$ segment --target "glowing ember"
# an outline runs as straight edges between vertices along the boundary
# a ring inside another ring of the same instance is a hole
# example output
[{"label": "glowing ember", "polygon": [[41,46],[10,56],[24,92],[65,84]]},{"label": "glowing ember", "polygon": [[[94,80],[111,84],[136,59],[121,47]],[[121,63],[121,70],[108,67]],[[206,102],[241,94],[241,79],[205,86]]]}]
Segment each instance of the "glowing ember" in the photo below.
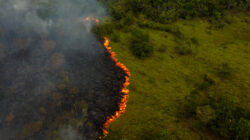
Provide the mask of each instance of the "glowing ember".
[{"label": "glowing ember", "polygon": [[90,18],[91,17],[88,17],[80,19],[81,22],[92,21],[96,22],[94,23],[99,23],[100,22],[99,19],[98,19],[94,17]]},{"label": "glowing ember", "polygon": [[107,117],[106,121],[103,126],[103,135],[106,136],[108,135],[108,130],[107,130],[110,123],[114,121],[119,117],[120,117],[120,115],[124,113],[126,108],[126,102],[127,104],[129,89],[128,91],[127,87],[130,83],[129,82],[129,78],[131,75],[127,67],[123,64],[119,62],[115,56],[116,56],[115,52],[112,52],[112,48],[109,45],[110,41],[106,38],[104,38],[104,45],[109,54],[111,54],[111,59],[116,63],[116,67],[117,66],[124,70],[126,74],[125,79],[125,83],[124,81],[123,87],[120,92],[121,92],[122,96],[122,98],[119,104],[119,110],[116,111],[114,115]]}]

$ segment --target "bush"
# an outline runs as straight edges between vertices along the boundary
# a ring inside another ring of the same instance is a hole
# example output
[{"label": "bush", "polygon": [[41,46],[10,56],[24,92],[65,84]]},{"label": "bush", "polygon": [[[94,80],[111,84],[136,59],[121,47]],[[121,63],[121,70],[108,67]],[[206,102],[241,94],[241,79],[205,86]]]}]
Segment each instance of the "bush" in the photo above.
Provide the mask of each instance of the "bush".
[{"label": "bush", "polygon": [[132,33],[131,46],[130,48],[133,54],[138,57],[141,58],[145,58],[150,56],[153,52],[153,47],[149,42],[149,34],[143,32],[139,30],[134,30]]},{"label": "bush", "polygon": [[176,53],[178,53],[180,55],[188,55],[192,54],[193,50],[192,52],[192,49],[186,46],[176,46],[175,49]]},{"label": "bush", "polygon": [[175,50],[177,54],[182,55],[189,55],[193,53],[192,46],[191,42],[187,41],[183,42],[178,42],[178,46],[175,47]]},{"label": "bush", "polygon": [[[198,119],[201,123],[199,123],[201,128],[202,127],[206,127],[210,129],[214,132],[223,137],[227,139],[238,140],[249,140],[250,136],[250,125],[249,110],[247,110],[236,105],[234,99],[223,97],[219,99],[216,99],[205,97],[201,94],[196,91],[195,91],[185,98],[186,100],[185,109],[185,117],[194,117]],[[204,98],[209,99],[207,101],[203,99]]]},{"label": "bush", "polygon": [[101,24],[99,24],[94,26],[92,29],[92,30],[98,37],[102,38],[102,37],[110,34],[113,33],[114,28],[115,28],[113,24],[105,23]]},{"label": "bush", "polygon": [[218,70],[217,75],[221,78],[227,78],[232,75],[233,70],[227,63],[223,63]]},{"label": "bush", "polygon": [[123,20],[124,25],[129,26],[133,24],[134,20],[132,14],[128,14]]},{"label": "bush", "polygon": [[235,134],[234,134],[236,139],[243,140],[249,140],[250,136],[250,121],[243,118],[242,118],[235,124],[234,129]]},{"label": "bush", "polygon": [[198,99],[200,99],[200,94],[198,90],[194,89],[190,92],[190,95],[186,96],[185,99],[186,102],[184,106],[184,107],[183,111],[184,110],[183,114],[184,112],[184,117],[194,117],[192,116],[196,115],[197,111],[197,106],[198,108],[199,104],[197,100]]},{"label": "bush", "polygon": [[199,44],[198,40],[194,37],[189,40],[195,45],[199,45]]},{"label": "bush", "polygon": [[249,140],[250,134],[250,122],[245,115],[246,110],[243,109],[243,108],[236,106],[234,102],[232,100],[225,98],[224,98],[213,106],[216,111],[216,117],[210,124],[210,128],[222,136],[226,138],[229,138],[237,140],[237,139],[242,140]]},{"label": "bush", "polygon": [[202,91],[205,91],[206,90],[211,86],[215,84],[214,80],[210,78],[205,74],[203,77],[203,81],[201,83],[197,84],[197,88]]},{"label": "bush", "polygon": [[175,39],[175,41],[178,45],[175,48],[176,53],[178,53],[180,55],[188,55],[193,54],[193,50],[195,50],[195,49],[199,44],[199,43],[196,38],[187,39],[181,34],[179,35],[182,35],[178,37],[178,35]]},{"label": "bush", "polygon": [[215,114],[215,113],[214,109],[209,106],[211,105],[207,105],[205,106],[198,106],[196,110],[196,113],[197,117],[202,123],[207,124],[216,117]]},{"label": "bush", "polygon": [[214,20],[210,23],[213,25],[210,25],[216,29],[223,29],[225,25],[224,21],[222,20]]},{"label": "bush", "polygon": [[161,12],[160,16],[159,14],[159,19],[160,23],[168,23],[175,20],[177,16],[178,17],[179,16],[177,11],[176,13],[176,9],[172,8],[174,9],[169,9],[171,10]]},{"label": "bush", "polygon": [[111,13],[112,17],[116,20],[120,20],[124,17],[126,13],[125,12],[121,6],[113,6],[111,9]]}]

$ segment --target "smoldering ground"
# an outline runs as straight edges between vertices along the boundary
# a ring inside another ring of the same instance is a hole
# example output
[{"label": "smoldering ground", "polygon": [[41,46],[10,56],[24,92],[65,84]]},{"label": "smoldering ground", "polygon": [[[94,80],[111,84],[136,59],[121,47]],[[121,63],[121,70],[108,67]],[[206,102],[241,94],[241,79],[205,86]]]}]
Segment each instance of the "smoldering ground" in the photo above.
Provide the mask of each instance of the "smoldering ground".
[{"label": "smoldering ground", "polygon": [[88,22],[82,22],[82,19],[88,16],[97,18],[105,15],[105,10],[100,3],[94,0],[0,0],[0,140],[53,140],[57,139],[62,140],[71,140],[94,139],[102,135],[102,127],[106,117],[111,115],[118,107],[118,103],[121,98],[119,92],[124,81],[124,72],[116,66],[102,45],[90,31],[94,23]]}]

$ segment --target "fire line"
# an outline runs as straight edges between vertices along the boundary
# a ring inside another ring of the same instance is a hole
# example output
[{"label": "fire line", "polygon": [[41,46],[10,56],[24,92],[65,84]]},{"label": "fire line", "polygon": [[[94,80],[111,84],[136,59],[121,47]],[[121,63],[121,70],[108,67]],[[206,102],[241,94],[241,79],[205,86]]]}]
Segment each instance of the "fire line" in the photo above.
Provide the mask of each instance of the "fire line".
[{"label": "fire line", "polygon": [[[120,102],[119,103],[119,110],[116,111],[115,114],[107,117],[104,124],[103,125],[102,134],[103,132],[103,137],[100,137],[100,139],[108,135],[108,126],[114,121],[118,118],[125,112],[126,106],[128,99],[128,95],[129,91],[127,87],[129,86],[130,82],[129,83],[129,78],[131,75],[128,68],[123,64],[119,62],[117,58],[116,57],[116,53],[112,51],[112,47],[110,45],[110,40],[108,38],[104,37],[104,46],[107,51],[110,55],[110,58],[115,62],[116,66],[120,67],[125,73],[126,74],[124,84],[123,82],[123,86],[120,92],[122,96],[122,98]],[[93,18],[87,17],[82,19],[81,18],[81,22],[90,21],[95,21],[96,24],[99,23],[99,19],[97,18],[91,17]]]},{"label": "fire line", "polygon": [[120,63],[116,57],[116,53],[112,51],[112,49],[110,45],[109,46],[110,42],[108,38],[104,37],[104,47],[105,47],[107,51],[111,56],[110,56],[112,60],[116,63],[116,67],[117,66],[124,70],[126,74],[125,78],[125,82],[123,83],[123,87],[120,92],[122,94],[122,98],[119,104],[119,110],[116,111],[115,114],[108,117],[107,117],[105,122],[103,126],[103,135],[104,137],[108,135],[108,127],[110,124],[111,123],[121,116],[125,111],[126,107],[126,104],[128,100],[128,96],[129,90],[126,88],[129,86],[130,82],[129,83],[129,78],[131,75],[128,69],[124,64]]}]

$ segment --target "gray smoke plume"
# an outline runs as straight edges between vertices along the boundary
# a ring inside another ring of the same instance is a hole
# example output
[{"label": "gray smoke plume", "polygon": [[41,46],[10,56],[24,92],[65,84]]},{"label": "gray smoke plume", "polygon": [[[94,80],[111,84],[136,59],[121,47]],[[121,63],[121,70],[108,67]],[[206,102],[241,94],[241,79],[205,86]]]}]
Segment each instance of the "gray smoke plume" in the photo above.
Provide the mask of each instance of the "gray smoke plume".
[{"label": "gray smoke plume", "polygon": [[90,31],[95,22],[82,20],[87,17],[102,18],[105,14],[105,8],[95,0],[0,0],[0,140],[7,140],[64,140],[97,139],[102,133],[102,126],[106,117],[110,115],[117,109],[120,98],[119,91],[123,82],[123,71],[115,66],[114,62],[112,62],[102,45]]}]

